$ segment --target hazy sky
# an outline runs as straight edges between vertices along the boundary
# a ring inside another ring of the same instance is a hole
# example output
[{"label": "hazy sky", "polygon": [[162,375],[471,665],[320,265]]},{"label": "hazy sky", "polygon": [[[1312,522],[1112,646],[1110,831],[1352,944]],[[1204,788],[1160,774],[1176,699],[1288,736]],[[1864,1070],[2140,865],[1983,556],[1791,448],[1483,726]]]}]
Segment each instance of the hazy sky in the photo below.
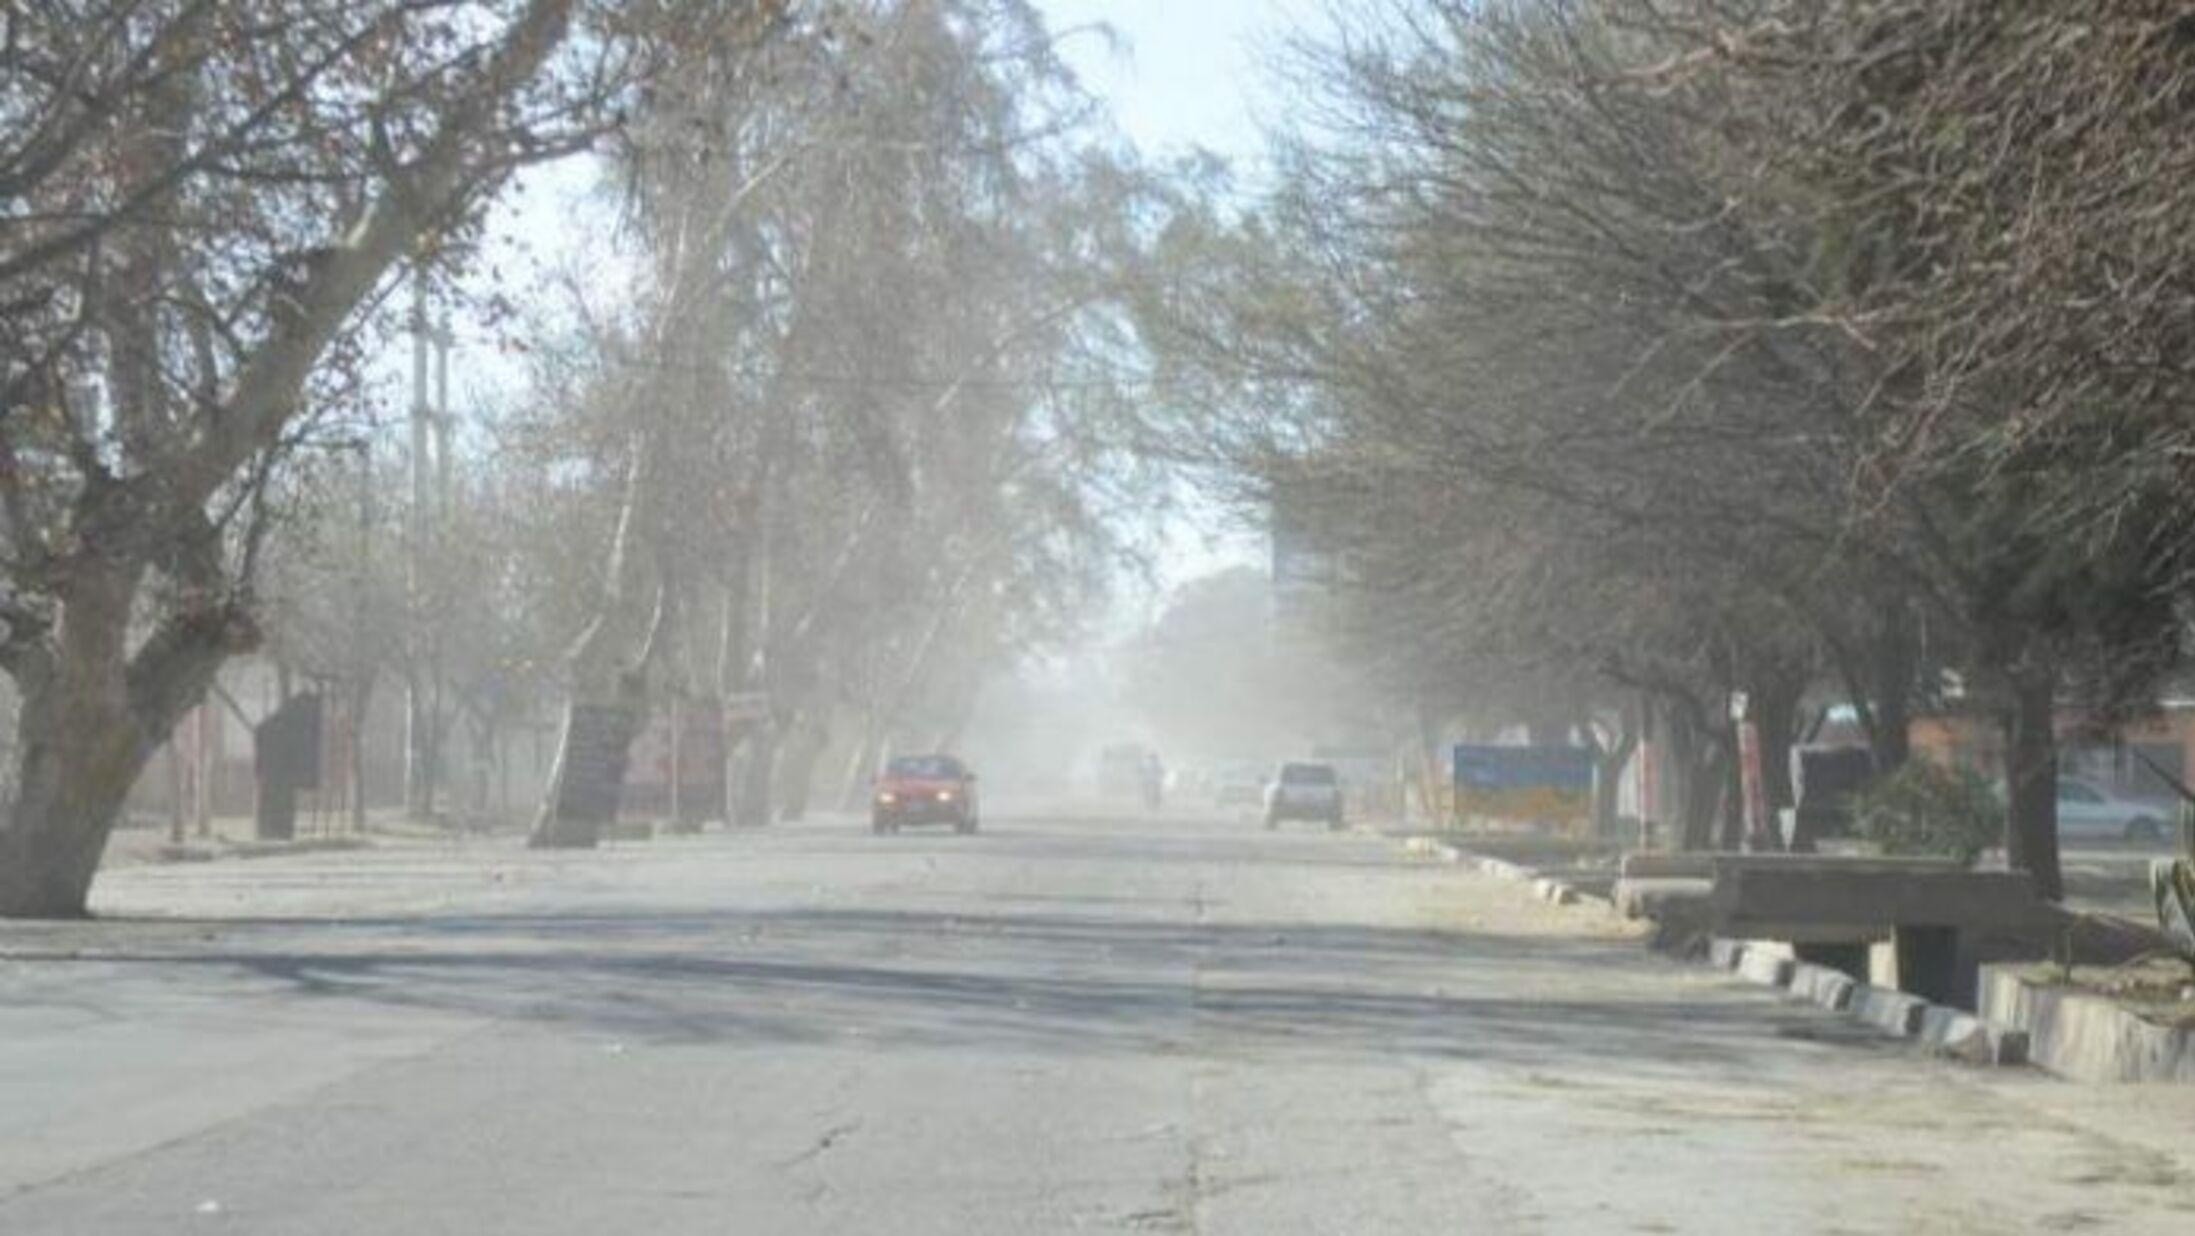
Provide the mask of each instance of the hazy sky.
[{"label": "hazy sky", "polygon": [[[1319,0],[1036,0],[1055,32],[1064,35],[1062,51],[1087,88],[1106,102],[1122,132],[1154,160],[1199,146],[1228,158],[1241,184],[1253,185],[1261,178],[1263,145],[1259,127],[1279,106],[1261,63],[1289,33],[1314,16]],[[1159,563],[1162,587],[1229,565],[1263,560],[1263,538],[1233,526],[1216,511],[1199,507],[1174,518],[1164,530],[1168,546]],[[1113,29],[1121,46],[1116,50],[1097,33],[1067,33],[1099,22]],[[1129,607],[1140,611],[1159,602],[1154,596]]]},{"label": "hazy sky", "polygon": [[1316,0],[1036,0],[1056,33],[1101,23],[1112,28],[1126,45],[1116,55],[1102,38],[1089,32],[1065,38],[1062,50],[1089,90],[1106,100],[1123,132],[1151,155],[1165,155],[1199,145],[1231,158],[1245,178],[1254,179],[1263,154],[1257,121],[1270,116],[1277,103],[1267,88],[1259,60],[1316,11]]}]

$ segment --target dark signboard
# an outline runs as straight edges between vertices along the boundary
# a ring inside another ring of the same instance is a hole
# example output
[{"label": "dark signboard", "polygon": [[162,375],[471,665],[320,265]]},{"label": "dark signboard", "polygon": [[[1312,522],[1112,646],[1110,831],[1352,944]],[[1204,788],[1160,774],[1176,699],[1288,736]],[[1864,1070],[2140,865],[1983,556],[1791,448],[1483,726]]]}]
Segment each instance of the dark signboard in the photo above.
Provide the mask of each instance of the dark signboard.
[{"label": "dark signboard", "polygon": [[570,708],[563,766],[558,788],[557,815],[561,820],[605,824],[615,820],[621,798],[631,746],[639,718],[634,708],[613,704],[574,704]]},{"label": "dark signboard", "polygon": [[261,782],[280,782],[294,789],[318,789],[322,773],[322,696],[309,692],[292,696],[253,728],[255,770]]},{"label": "dark signboard", "polygon": [[258,790],[255,808],[255,833],[263,840],[288,840],[295,836],[298,796],[302,790],[319,788],[322,772],[322,697],[315,693],[293,695],[254,727],[254,764]]}]

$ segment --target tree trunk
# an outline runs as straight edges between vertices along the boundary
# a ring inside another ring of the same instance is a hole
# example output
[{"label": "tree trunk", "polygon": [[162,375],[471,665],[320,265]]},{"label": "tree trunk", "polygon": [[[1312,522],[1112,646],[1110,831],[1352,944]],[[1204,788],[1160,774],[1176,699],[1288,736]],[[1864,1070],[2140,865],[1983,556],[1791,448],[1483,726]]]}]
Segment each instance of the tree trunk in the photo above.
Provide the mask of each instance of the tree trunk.
[{"label": "tree trunk", "polygon": [[413,668],[407,671],[406,710],[406,805],[408,817],[427,822],[435,818],[440,789],[444,731],[439,688],[434,679],[439,678],[439,670]]},{"label": "tree trunk", "polygon": [[354,834],[363,835],[366,829],[368,806],[367,750],[365,736],[369,719],[374,678],[370,675],[362,674],[354,678],[352,689],[344,693],[345,716],[350,827]]},{"label": "tree trunk", "polygon": [[1631,763],[1640,741],[1639,729],[1631,707],[1624,708],[1621,729],[1613,742],[1595,753],[1593,797],[1593,821],[1596,835],[1612,838],[1616,833],[1622,777]]},{"label": "tree trunk", "polygon": [[1755,725],[1759,747],[1761,786],[1767,817],[1762,823],[1769,848],[1780,849],[1797,841],[1795,822],[1793,836],[1787,840],[1780,829],[1781,812],[1797,807],[1791,768],[1791,757],[1798,725],[1803,682],[1794,677],[1766,681],[1748,695],[1749,716]]},{"label": "tree trunk", "polygon": [[139,571],[129,563],[79,563],[69,586],[49,657],[16,675],[21,696],[16,800],[0,832],[0,917],[82,918],[100,857],[132,787],[157,749],[189,708],[202,699],[215,671],[231,652],[248,644],[249,629],[226,610],[177,615],[162,624],[133,657],[126,656],[128,627]]},{"label": "tree trunk", "polygon": [[880,729],[876,711],[872,708],[865,712],[860,735],[852,750],[841,796],[841,810],[860,811],[868,808],[879,757]]},{"label": "tree trunk", "polygon": [[1715,845],[1715,825],[1726,774],[1714,746],[1713,736],[1699,721],[1692,709],[1680,703],[1667,707],[1670,764],[1673,777],[1672,797],[1677,806],[1678,848],[1688,851],[1708,850]]},{"label": "tree trunk", "polygon": [[2062,901],[2064,892],[2057,831],[2057,751],[2055,731],[2055,675],[2047,670],[2030,668],[2012,675],[2013,700],[2006,718],[2006,776],[2009,793],[2005,841],[2009,866],[2029,873],[2039,896],[2051,901]]},{"label": "tree trunk", "polygon": [[172,736],[164,748],[169,778],[169,842],[180,846],[186,839],[187,799],[189,778],[179,736]]},{"label": "tree trunk", "polygon": [[770,824],[774,792],[773,776],[778,745],[777,727],[772,721],[766,721],[754,727],[742,749],[733,796],[734,811],[730,823],[734,828],[759,828]]},{"label": "tree trunk", "polygon": [[829,736],[820,714],[803,716],[782,752],[779,778],[781,801],[779,819],[787,823],[803,820],[811,800],[816,766],[828,744]]},{"label": "tree trunk", "polygon": [[194,765],[192,814],[194,836],[208,838],[212,831],[211,823],[215,807],[215,784],[218,767],[218,749],[223,723],[218,715],[202,701],[191,712],[191,722],[194,739]]},{"label": "tree trunk", "polygon": [[686,732],[687,718],[683,702],[683,689],[673,689],[668,702],[668,754],[666,815],[669,830],[675,833],[697,832],[699,827],[689,825],[689,817],[693,815],[686,793],[690,755]]},{"label": "tree trunk", "polygon": [[1719,784],[1716,817],[1716,848],[1725,851],[1737,851],[1744,848],[1746,824],[1745,815],[1742,759],[1736,734],[1732,732],[1717,767]]},{"label": "tree trunk", "polygon": [[56,736],[25,742],[24,781],[5,832],[0,832],[0,916],[24,918],[83,918],[91,882],[126,793],[140,767],[125,744],[75,728],[67,738]]},{"label": "tree trunk", "polygon": [[1428,704],[1421,701],[1412,708],[1416,731],[1418,793],[1427,819],[1435,828],[1448,824],[1441,814],[1442,789],[1452,774],[1442,757],[1441,728],[1436,714]]},{"label": "tree trunk", "polygon": [[1911,616],[1902,605],[1891,606],[1886,626],[1870,658],[1873,725],[1868,732],[1877,775],[1896,771],[1909,759],[1912,696],[1918,652],[1913,634]]}]

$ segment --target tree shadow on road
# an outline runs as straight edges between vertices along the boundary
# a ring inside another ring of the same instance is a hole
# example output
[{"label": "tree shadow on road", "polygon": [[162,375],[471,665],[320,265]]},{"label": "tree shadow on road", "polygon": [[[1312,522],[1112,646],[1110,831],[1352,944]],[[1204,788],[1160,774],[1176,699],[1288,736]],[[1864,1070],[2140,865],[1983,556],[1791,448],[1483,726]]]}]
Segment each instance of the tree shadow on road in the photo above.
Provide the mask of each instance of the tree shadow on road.
[{"label": "tree shadow on road", "polygon": [[167,947],[81,960],[276,981],[300,995],[454,1013],[661,1045],[862,1044],[1059,1053],[1393,1054],[1553,1068],[1590,1057],[1600,1069],[1745,1073],[1763,1052],[1850,1051],[1873,1040],[1840,1020],[1674,967],[1627,941],[1296,923],[1192,924],[1078,916],[807,909],[756,913],[520,915],[263,925],[196,948],[188,939]]}]

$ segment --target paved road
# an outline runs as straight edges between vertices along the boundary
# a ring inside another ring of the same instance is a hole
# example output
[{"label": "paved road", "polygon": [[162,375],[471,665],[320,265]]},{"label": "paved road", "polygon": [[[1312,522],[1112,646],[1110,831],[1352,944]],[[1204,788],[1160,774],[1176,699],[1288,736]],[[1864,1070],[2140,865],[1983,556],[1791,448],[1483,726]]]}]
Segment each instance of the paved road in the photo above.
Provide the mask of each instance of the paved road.
[{"label": "paved road", "polygon": [[0,1233],[136,1233],[953,1233],[2185,1232],[2195,1217],[2195,1161],[2156,1131],[2190,1110],[2028,1075],[1989,1075],[1925,1060],[1825,1015],[1645,953],[1608,920],[1533,903],[1516,886],[1410,861],[1379,837],[1264,832],[1234,820],[999,818],[980,836],[873,837],[843,822],[663,841],[580,856],[529,855],[502,843],[120,871],[102,879],[98,903],[119,922],[0,930]]}]

